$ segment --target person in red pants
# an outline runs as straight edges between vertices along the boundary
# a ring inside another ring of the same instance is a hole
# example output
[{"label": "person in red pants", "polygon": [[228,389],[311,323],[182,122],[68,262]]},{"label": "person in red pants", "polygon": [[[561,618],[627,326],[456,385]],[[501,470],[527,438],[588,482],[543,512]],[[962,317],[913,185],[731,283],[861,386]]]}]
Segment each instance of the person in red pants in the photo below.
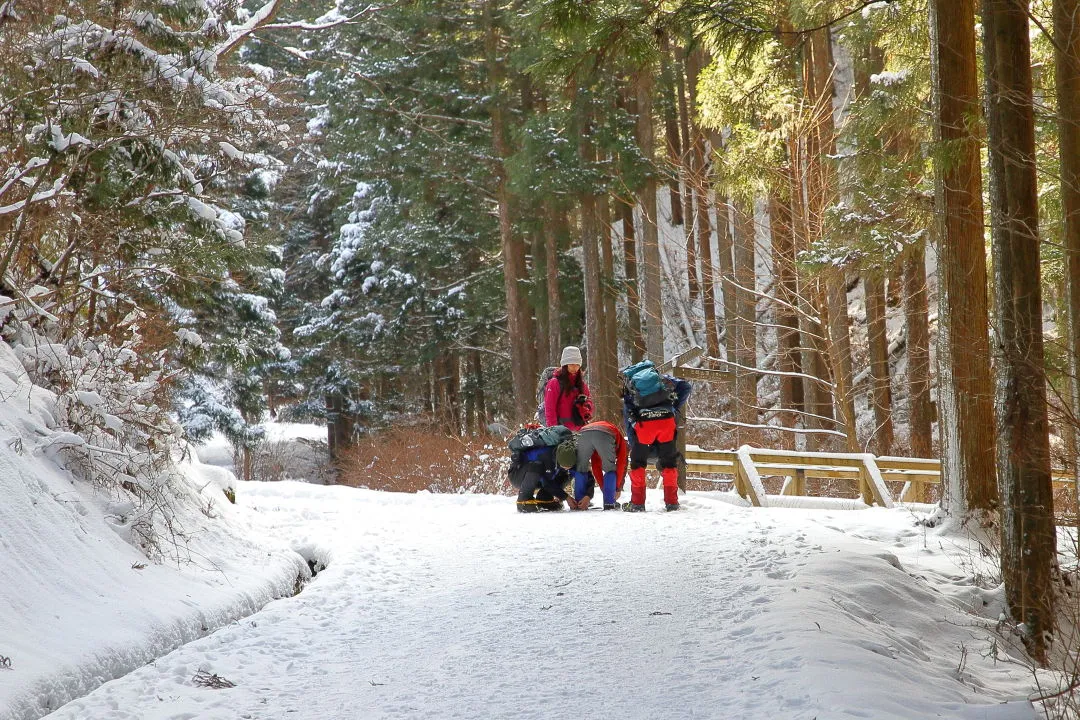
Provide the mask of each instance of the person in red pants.
[{"label": "person in red pants", "polygon": [[624,414],[628,438],[631,493],[630,503],[623,503],[623,509],[632,512],[644,511],[646,488],[646,469],[651,451],[657,454],[656,468],[660,471],[663,481],[665,508],[670,511],[679,509],[678,490],[678,454],[676,442],[677,425],[676,418],[691,393],[692,387],[689,382],[669,375],[662,375],[663,381],[672,389],[665,401],[645,407],[639,407],[635,402],[635,396],[628,390],[623,392]]}]

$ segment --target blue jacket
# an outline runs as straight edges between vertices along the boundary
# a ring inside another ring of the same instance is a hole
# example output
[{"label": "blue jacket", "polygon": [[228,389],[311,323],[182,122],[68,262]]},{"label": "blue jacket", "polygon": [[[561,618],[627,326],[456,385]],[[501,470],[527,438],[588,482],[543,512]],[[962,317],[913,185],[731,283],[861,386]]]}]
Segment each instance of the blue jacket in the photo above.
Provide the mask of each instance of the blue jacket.
[{"label": "blue jacket", "polygon": [[[671,401],[668,405],[676,414],[680,413],[692,391],[692,386],[689,381],[664,374],[663,378],[673,383],[674,387]],[[623,392],[623,417],[628,439],[633,438],[632,425],[635,418],[637,408],[633,401],[632,395],[628,392]]]},{"label": "blue jacket", "polygon": [[542,465],[544,473],[553,472],[557,469],[555,457],[556,448],[552,446],[540,446],[527,449],[521,452],[520,457],[522,464],[528,464],[532,463]]}]

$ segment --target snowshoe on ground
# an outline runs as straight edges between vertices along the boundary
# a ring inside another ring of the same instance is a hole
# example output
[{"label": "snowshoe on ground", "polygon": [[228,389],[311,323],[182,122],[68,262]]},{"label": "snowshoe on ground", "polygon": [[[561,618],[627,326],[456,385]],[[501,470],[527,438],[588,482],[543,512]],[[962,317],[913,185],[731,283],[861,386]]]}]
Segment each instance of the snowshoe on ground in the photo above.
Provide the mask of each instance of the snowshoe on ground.
[{"label": "snowshoe on ground", "polygon": [[548,500],[544,499],[533,499],[529,500],[521,500],[517,501],[517,511],[525,513],[544,511],[557,511],[563,509],[562,501],[555,499]]},{"label": "snowshoe on ground", "polygon": [[622,510],[629,512],[644,512],[645,508],[644,504],[637,504],[629,502],[622,504]]},{"label": "snowshoe on ground", "polygon": [[667,503],[665,506],[666,511],[676,511],[680,509],[680,505],[677,503]]},{"label": "snowshoe on ground", "polygon": [[608,504],[603,504],[603,510],[616,510],[620,509],[621,505],[619,502]]}]

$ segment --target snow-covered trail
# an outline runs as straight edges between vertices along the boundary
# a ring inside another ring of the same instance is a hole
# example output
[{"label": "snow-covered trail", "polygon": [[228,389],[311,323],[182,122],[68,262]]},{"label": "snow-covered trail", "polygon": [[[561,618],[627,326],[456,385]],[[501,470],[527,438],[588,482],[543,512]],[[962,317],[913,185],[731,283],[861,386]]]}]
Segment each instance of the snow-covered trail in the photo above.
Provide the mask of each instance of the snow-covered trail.
[{"label": "snow-covered trail", "polygon": [[[599,512],[518,516],[509,497],[405,495],[285,483],[242,486],[240,499],[258,508],[269,529],[309,557],[325,558],[328,567],[297,597],[273,602],[260,612],[183,648],[56,711],[48,718],[186,719],[594,718],[830,718],[1031,717],[1015,705],[1009,715],[986,715],[988,705],[1026,694],[1030,679],[1021,665],[982,657],[991,640],[972,617],[961,612],[955,597],[969,593],[962,574],[902,509],[843,512],[747,509],[692,492],[682,513]],[[199,669],[214,673],[236,684],[227,690],[196,687],[191,679]],[[963,647],[968,648],[967,668],[957,670]],[[956,585],[953,595],[932,588]]]}]

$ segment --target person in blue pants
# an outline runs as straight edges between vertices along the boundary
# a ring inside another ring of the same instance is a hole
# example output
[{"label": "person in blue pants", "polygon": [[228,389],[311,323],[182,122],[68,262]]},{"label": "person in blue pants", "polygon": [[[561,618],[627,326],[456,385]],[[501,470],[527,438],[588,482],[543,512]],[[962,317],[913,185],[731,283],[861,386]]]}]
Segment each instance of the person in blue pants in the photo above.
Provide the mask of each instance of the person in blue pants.
[{"label": "person in blue pants", "polygon": [[577,437],[574,457],[558,458],[560,465],[573,463],[571,473],[574,479],[574,494],[567,502],[571,509],[584,510],[589,508],[597,484],[602,488],[604,510],[613,510],[619,507],[618,499],[624,483],[628,461],[628,444],[617,426],[605,421],[596,421],[583,426]]}]

